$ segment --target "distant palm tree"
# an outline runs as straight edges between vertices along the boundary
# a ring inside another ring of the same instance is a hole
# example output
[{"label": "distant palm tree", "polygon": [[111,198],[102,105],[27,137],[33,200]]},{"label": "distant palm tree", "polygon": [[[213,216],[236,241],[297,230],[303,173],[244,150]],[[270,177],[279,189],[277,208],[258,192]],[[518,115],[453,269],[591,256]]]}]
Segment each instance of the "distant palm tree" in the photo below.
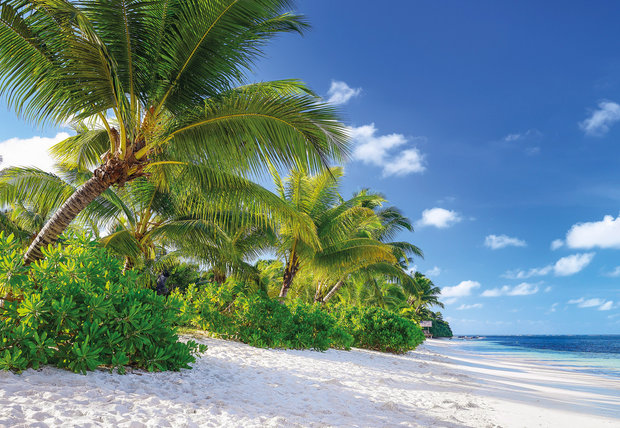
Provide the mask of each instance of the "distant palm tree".
[{"label": "distant palm tree", "polygon": [[272,167],[272,173],[278,193],[288,206],[299,213],[298,219],[308,218],[315,227],[315,234],[302,235],[300,225],[296,223],[286,222],[279,229],[279,252],[285,260],[282,285],[279,297],[285,299],[300,268],[310,269],[319,280],[316,293],[318,298],[323,285],[331,281],[336,282],[350,271],[381,262],[397,263],[391,247],[374,238],[372,230],[382,227],[380,220],[372,209],[363,206],[366,202],[383,200],[379,195],[359,195],[347,200],[342,199],[338,192],[339,181],[343,174],[342,168],[336,167],[312,176],[300,168],[291,171],[289,177],[283,180]]},{"label": "distant palm tree", "polygon": [[417,292],[410,294],[408,298],[408,302],[413,309],[415,315],[420,315],[424,310],[428,310],[432,306],[438,306],[442,308],[444,307],[443,303],[438,300],[441,293],[440,288],[435,286],[431,280],[419,272],[416,271],[413,278],[417,287]]},{"label": "distant palm tree", "polygon": [[370,192],[367,188],[353,195],[357,197],[367,197],[360,202],[362,207],[373,210],[381,226],[357,231],[359,236],[363,236],[374,239],[390,247],[394,259],[379,260],[371,264],[354,265],[349,271],[344,272],[330,288],[323,292],[318,289],[315,300],[326,304],[341,288],[346,286],[348,282],[354,282],[357,286],[366,283],[369,288],[377,289],[377,284],[383,284],[386,288],[390,284],[403,288],[408,294],[417,292],[415,281],[408,275],[407,270],[414,256],[423,257],[423,253],[417,246],[405,241],[391,241],[402,231],[413,231],[413,227],[409,219],[403,215],[401,211],[395,207],[383,207],[382,204],[385,200],[382,195]]},{"label": "distant palm tree", "polygon": [[[33,241],[25,255],[27,264],[42,257],[41,248],[54,240],[80,212],[112,185],[120,186],[139,177],[147,177],[165,188],[171,170],[207,163],[214,171],[259,172],[267,161],[279,166],[300,163],[318,171],[332,158],[341,159],[346,154],[345,133],[333,110],[299,82],[288,80],[244,85],[244,76],[268,39],[281,32],[300,32],[307,26],[302,18],[286,11],[290,0],[140,0],[39,1],[1,0],[0,10],[0,93],[19,114],[37,123],[77,123],[78,134],[65,141],[64,148],[68,158],[78,158],[94,167],[94,174],[58,208]],[[209,175],[204,180],[226,180],[223,176]]]}]

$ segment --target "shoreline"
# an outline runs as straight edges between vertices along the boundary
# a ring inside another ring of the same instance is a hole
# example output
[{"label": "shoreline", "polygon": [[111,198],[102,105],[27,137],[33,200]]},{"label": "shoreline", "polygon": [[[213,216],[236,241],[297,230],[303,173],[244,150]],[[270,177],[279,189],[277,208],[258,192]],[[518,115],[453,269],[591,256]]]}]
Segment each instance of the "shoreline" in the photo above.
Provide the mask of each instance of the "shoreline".
[{"label": "shoreline", "polygon": [[123,376],[98,370],[85,376],[49,367],[37,371],[30,369],[19,375],[0,371],[0,426],[93,426],[150,427],[241,426],[302,427],[341,426],[486,427],[544,427],[567,426],[610,427],[618,425],[617,413],[620,408],[620,380],[609,379],[602,383],[600,376],[575,372],[513,358],[485,356],[460,351],[451,341],[429,340],[414,351],[400,356],[364,350],[318,352],[253,348],[240,343],[202,337],[198,340],[210,348],[194,365],[194,369],[178,372],[150,373],[134,370]]},{"label": "shoreline", "polygon": [[492,407],[498,424],[505,427],[554,426],[616,426],[620,421],[620,379],[604,374],[584,372],[580,370],[587,367],[574,367],[569,365],[555,364],[545,360],[537,360],[535,356],[479,354],[474,351],[459,349],[459,343],[445,340],[434,340],[425,342],[427,348],[442,355],[446,359],[446,363],[470,375],[479,385],[476,394]]}]

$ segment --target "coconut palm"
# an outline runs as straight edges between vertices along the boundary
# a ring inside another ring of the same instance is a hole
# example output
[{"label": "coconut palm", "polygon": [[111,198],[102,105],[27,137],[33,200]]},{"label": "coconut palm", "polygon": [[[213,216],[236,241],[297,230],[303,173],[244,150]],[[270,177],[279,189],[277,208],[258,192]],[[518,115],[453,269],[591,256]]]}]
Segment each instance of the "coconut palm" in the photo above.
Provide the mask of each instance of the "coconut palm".
[{"label": "coconut palm", "polygon": [[21,212],[12,208],[7,208],[7,209],[0,211],[0,232],[4,232],[4,236],[13,235],[20,243],[30,243],[29,237],[31,236],[31,231],[20,221],[24,215],[22,214],[27,212],[25,209]]},{"label": "coconut palm", "polygon": [[[41,248],[54,240],[81,211],[111,186],[121,186],[140,177],[147,177],[161,185],[169,183],[170,171],[188,165],[207,164],[214,168],[209,172],[232,171],[247,174],[260,172],[267,161],[279,166],[300,163],[314,170],[320,170],[330,158],[341,159],[346,151],[344,128],[337,120],[335,112],[299,82],[291,80],[246,84],[244,77],[266,41],[282,32],[300,32],[307,26],[300,16],[287,12],[290,2],[286,0],[40,0],[33,1],[1,0],[0,8],[0,92],[20,115],[37,123],[63,124],[71,121],[78,125],[79,133],[64,142],[63,150],[67,158],[78,158],[94,167],[93,175],[59,207],[34,240],[24,256],[27,263],[42,257]],[[203,178],[211,181],[224,179],[217,173]]]},{"label": "coconut palm", "polygon": [[[258,279],[258,270],[248,262],[257,258],[260,252],[274,245],[274,225],[282,219],[293,221],[300,226],[300,233],[309,228],[302,220],[289,218],[289,211],[280,198],[260,186],[242,178],[229,176],[223,187],[217,183],[198,183],[176,178],[166,190],[144,178],[139,178],[116,190],[108,189],[80,214],[78,223],[88,228],[98,237],[102,229],[110,232],[101,238],[101,244],[126,259],[125,268],[135,267],[155,273],[178,261],[178,257],[189,258],[210,266],[218,282],[222,283],[228,274],[234,273],[237,277]],[[38,212],[48,213],[69,198],[92,173],[88,171],[80,172],[60,168],[62,176],[30,168],[15,167],[5,170],[0,178],[0,205],[29,206],[34,213],[34,218],[46,218]],[[209,214],[217,208],[217,215]]]},{"label": "coconut palm", "polygon": [[392,241],[399,232],[406,231],[413,232],[413,227],[410,220],[402,214],[400,210],[395,207],[382,207],[382,202],[386,200],[380,194],[372,193],[367,188],[353,195],[361,200],[361,206],[374,211],[381,226],[356,231],[358,235],[374,239],[390,247],[393,257],[377,261],[371,264],[356,264],[346,271],[326,290],[320,290],[326,285],[319,282],[314,300],[326,303],[350,280],[359,285],[365,282],[369,288],[377,289],[377,284],[392,284],[398,287],[402,287],[409,294],[417,292],[416,284],[406,271],[414,256],[423,257],[422,251],[416,246],[406,241]]},{"label": "coconut palm", "polygon": [[419,272],[416,271],[413,278],[417,286],[417,292],[413,293],[408,296],[408,302],[413,309],[415,315],[420,315],[423,310],[428,310],[432,306],[438,306],[442,308],[444,307],[443,303],[439,301],[439,296],[441,292],[440,288],[434,285],[434,283],[428,278]]},{"label": "coconut palm", "polygon": [[343,287],[337,296],[336,301],[357,306],[375,306],[391,310],[399,310],[406,302],[406,294],[401,286],[394,282],[387,280],[385,276],[377,275],[371,275],[369,272],[359,271],[349,276],[346,287]]},{"label": "coconut palm", "polygon": [[285,299],[298,271],[303,268],[310,269],[318,280],[317,297],[325,284],[336,281],[354,268],[359,269],[372,264],[382,262],[395,263],[396,259],[393,254],[391,248],[373,237],[374,229],[382,227],[380,220],[372,209],[363,206],[364,202],[373,201],[379,202],[383,199],[377,195],[358,195],[348,200],[343,200],[338,192],[339,180],[343,174],[342,168],[335,167],[312,176],[300,168],[292,170],[288,178],[283,180],[272,167],[272,173],[276,187],[281,198],[287,202],[288,206],[299,213],[299,218],[309,218],[316,227],[316,235],[306,238],[300,235],[298,225],[290,222],[282,224],[279,233],[279,254],[285,259],[285,263],[280,298]]}]

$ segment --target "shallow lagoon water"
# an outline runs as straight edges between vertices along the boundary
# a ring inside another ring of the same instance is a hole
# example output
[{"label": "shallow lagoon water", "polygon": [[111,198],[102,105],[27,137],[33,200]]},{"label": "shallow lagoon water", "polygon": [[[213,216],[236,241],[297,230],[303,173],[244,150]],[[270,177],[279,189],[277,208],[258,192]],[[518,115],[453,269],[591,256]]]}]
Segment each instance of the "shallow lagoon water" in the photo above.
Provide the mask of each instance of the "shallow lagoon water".
[{"label": "shallow lagoon water", "polygon": [[488,336],[478,339],[452,339],[453,342],[457,342],[460,349],[467,352],[491,355],[512,356],[528,360],[532,362],[539,361],[564,369],[620,378],[620,335],[556,336],[540,336]]}]

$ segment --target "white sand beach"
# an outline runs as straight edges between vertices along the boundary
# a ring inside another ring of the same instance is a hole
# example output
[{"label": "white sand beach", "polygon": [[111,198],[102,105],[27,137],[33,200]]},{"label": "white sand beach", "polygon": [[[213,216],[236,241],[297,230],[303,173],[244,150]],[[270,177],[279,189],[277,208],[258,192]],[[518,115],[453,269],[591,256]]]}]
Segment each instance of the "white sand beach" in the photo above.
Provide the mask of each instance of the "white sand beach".
[{"label": "white sand beach", "polygon": [[175,373],[151,373],[136,371],[124,376],[98,371],[84,376],[49,367],[37,371],[29,369],[20,375],[0,371],[0,427],[91,426],[150,427],[274,427],[303,426],[390,427],[394,426],[437,427],[618,427],[620,423],[620,380],[573,372],[511,358],[477,358],[468,354],[461,355],[452,341],[431,340],[407,355],[393,355],[363,350],[320,352],[258,349],[239,343],[203,337],[210,350],[196,362],[193,369]]}]

